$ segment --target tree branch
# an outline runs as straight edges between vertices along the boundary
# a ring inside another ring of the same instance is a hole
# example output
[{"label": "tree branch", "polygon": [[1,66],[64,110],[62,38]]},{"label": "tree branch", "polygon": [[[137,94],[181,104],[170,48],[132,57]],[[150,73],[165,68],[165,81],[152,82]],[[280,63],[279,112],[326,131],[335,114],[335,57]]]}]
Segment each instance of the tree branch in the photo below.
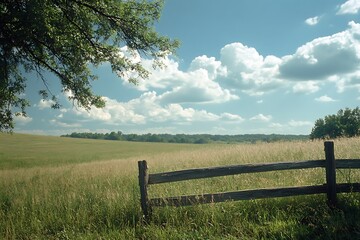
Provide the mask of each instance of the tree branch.
[{"label": "tree branch", "polygon": [[101,48],[101,46],[93,41],[90,36],[87,35],[89,34],[86,34],[83,28],[82,28],[75,22],[70,18],[66,12],[66,11],[62,6],[58,5],[57,5],[61,10],[63,13],[63,14],[70,23],[76,27],[79,31],[92,46],[96,49]]}]

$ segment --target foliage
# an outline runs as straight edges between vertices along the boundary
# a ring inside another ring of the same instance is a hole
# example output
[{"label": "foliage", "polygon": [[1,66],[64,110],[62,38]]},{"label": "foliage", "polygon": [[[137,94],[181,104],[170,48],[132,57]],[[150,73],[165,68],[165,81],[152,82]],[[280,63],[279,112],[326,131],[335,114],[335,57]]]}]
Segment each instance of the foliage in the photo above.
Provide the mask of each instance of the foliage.
[{"label": "foliage", "polygon": [[69,98],[80,107],[89,109],[93,106],[98,107],[104,107],[105,101],[91,90],[91,82],[97,78],[90,70],[90,66],[97,66],[105,62],[110,63],[112,69],[119,77],[123,77],[125,73],[130,71],[135,77],[129,79],[129,81],[136,84],[137,78],[146,78],[149,74],[140,63],[134,61],[128,56],[120,51],[120,47],[126,46],[129,53],[133,55],[138,53],[153,58],[156,66],[161,66],[161,59],[171,52],[175,51],[179,43],[157,33],[152,25],[159,19],[163,3],[162,0],[146,1],[129,0],[125,1],[119,0],[23,0],[3,0],[0,5],[0,131],[10,131],[14,128],[13,117],[13,112],[20,108],[19,114],[26,116],[25,108],[30,105],[24,95],[27,81],[31,80],[24,77],[23,72],[36,72],[44,84],[44,88],[38,92],[44,98],[48,98],[50,94],[54,103],[52,108],[59,108],[60,106],[55,95],[50,90],[48,80],[44,76],[44,71],[50,71],[60,80],[63,92],[69,92]]},{"label": "foliage", "polygon": [[354,137],[360,135],[360,110],[358,106],[357,108],[353,109],[348,108],[339,110],[337,114],[329,115],[325,116],[323,120],[322,118],[316,120],[315,124],[310,135],[310,139],[323,139],[328,138],[332,139],[340,137]]},{"label": "foliage", "polygon": [[88,132],[80,133],[74,132],[70,134],[62,135],[61,137],[83,138],[92,139],[117,140],[129,141],[144,142],[156,142],[179,143],[185,143],[204,144],[212,142],[218,142],[233,143],[237,142],[256,143],[257,141],[268,142],[282,141],[301,140],[306,140],[310,138],[306,135],[288,135],[272,134],[268,135],[262,134],[255,134],[233,135],[222,135],[200,134],[153,134],[149,133],[145,134],[125,134],[120,131],[116,132],[106,133],[94,133]]}]

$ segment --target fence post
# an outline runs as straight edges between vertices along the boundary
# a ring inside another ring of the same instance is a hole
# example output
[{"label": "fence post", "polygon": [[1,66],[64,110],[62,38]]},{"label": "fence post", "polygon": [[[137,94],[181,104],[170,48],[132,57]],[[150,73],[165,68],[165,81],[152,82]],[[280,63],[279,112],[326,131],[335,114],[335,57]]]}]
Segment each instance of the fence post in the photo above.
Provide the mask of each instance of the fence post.
[{"label": "fence post", "polygon": [[141,198],[141,207],[146,220],[147,219],[149,218],[151,209],[150,210],[148,196],[147,192],[148,180],[149,179],[147,163],[146,160],[141,160],[143,161],[138,161],[139,175],[139,182]]},{"label": "fence post", "polygon": [[325,148],[326,166],[326,175],[327,193],[327,197],[328,203],[330,207],[335,207],[337,202],[336,193],[336,168],[335,163],[334,146],[334,142],[330,141],[325,141],[324,144]]}]

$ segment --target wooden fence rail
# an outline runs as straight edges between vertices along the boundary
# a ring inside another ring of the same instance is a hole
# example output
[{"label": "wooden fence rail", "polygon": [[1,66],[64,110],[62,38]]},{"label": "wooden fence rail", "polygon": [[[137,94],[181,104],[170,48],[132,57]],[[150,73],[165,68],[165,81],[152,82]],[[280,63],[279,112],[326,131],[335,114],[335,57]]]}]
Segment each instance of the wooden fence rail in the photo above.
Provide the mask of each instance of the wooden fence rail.
[{"label": "wooden fence rail", "polygon": [[[151,214],[151,208],[154,206],[183,206],[208,203],[221,202],[229,200],[233,201],[266,198],[282,197],[317,194],[326,193],[329,206],[335,206],[337,202],[336,193],[356,192],[360,192],[360,183],[348,183],[336,184],[336,169],[360,168],[360,159],[339,159],[335,160],[334,149],[334,143],[331,141],[324,142],[325,152],[325,160],[310,160],[299,162],[291,162],[252,164],[191,169],[169,172],[149,174],[146,160],[138,161],[139,173],[139,180],[141,199],[141,206],[144,216],[148,219]],[[215,177],[239,174],[285,170],[304,169],[309,168],[326,168],[326,183],[321,185],[282,188],[247,190],[243,191],[216,193],[197,195],[181,196],[162,198],[155,198],[149,199],[147,191],[148,185],[195,179]]]}]

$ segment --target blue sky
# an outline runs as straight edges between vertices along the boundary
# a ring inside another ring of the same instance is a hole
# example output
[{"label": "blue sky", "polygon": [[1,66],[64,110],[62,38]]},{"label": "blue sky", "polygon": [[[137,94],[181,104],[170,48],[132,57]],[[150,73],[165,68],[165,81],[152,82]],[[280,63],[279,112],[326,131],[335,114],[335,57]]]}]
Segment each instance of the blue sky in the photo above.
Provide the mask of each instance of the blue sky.
[{"label": "blue sky", "polygon": [[[136,87],[127,82],[127,77],[120,79],[114,74],[107,63],[93,70],[100,79],[93,83],[94,92],[103,96],[108,104],[104,109],[93,109],[88,112],[75,106],[64,96],[72,93],[62,94],[56,78],[48,73],[50,90],[61,99],[62,108],[58,110],[50,109],[51,101],[43,101],[37,93],[39,89],[43,89],[41,81],[30,74],[26,95],[31,101],[27,117],[16,117],[15,132],[49,135],[59,135],[74,132],[100,132],[121,131],[125,133],[174,133],[246,134],[250,133],[309,134],[316,119],[332,114],[345,107],[354,108],[360,105],[360,0],[317,0],[311,1],[289,0],[195,0],[191,1],[173,0],[166,0],[161,19],[155,26],[158,32],[171,38],[178,38],[182,44],[175,55],[169,55],[163,62],[167,67],[163,69],[152,69],[152,60],[135,54],[133,61],[139,61],[152,72],[149,79],[141,80]],[[124,47],[118,50],[128,57],[128,50]]]}]

